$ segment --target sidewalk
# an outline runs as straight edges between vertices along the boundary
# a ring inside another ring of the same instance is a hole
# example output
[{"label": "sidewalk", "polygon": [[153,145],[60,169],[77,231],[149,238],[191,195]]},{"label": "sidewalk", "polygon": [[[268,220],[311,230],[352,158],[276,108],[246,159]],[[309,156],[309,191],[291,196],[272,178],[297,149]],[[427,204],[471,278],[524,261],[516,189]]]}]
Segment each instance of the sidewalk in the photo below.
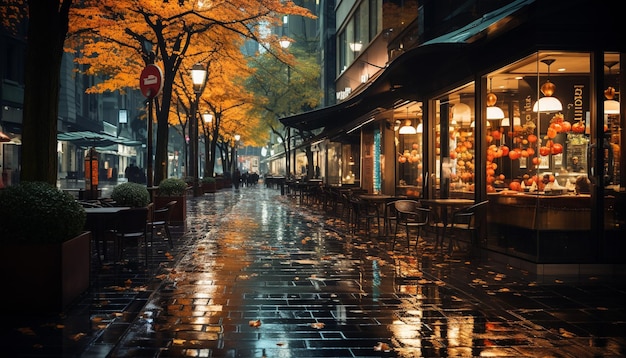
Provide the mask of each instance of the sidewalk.
[{"label": "sidewalk", "polygon": [[531,357],[618,357],[626,355],[626,285],[623,278],[580,278],[576,283],[558,279],[550,283],[537,283],[524,272],[489,264],[435,255],[433,239],[419,240],[418,253],[408,254],[403,236],[392,250],[374,236],[344,234],[344,224],[324,214],[320,207],[300,205],[298,199],[260,185],[189,198],[187,228],[179,227],[174,250],[155,244],[149,271],[143,272],[131,264],[94,269],[93,290],[74,308],[61,317],[11,317],[9,309],[8,356],[67,357],[373,357],[448,357],[452,356]]}]

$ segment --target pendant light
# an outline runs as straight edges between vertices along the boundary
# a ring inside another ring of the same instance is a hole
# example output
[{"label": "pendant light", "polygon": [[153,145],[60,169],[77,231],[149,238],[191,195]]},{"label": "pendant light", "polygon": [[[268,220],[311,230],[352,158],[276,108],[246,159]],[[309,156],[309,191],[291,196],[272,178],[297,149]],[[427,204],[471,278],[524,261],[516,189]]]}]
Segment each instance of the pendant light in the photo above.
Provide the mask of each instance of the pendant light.
[{"label": "pendant light", "polygon": [[[618,101],[614,100],[615,92],[616,92],[613,87],[609,86],[604,92],[606,99],[604,102],[604,114],[620,114],[620,106]],[[611,61],[605,63],[609,70],[609,79],[611,75],[611,70],[613,66],[620,62],[615,61]]]},{"label": "pendant light", "polygon": [[452,108],[453,120],[462,125],[469,123],[471,120],[471,109],[467,104],[460,102],[461,103],[456,103]]},{"label": "pendant light", "polygon": [[[510,127],[510,118],[506,117],[502,120],[501,125],[503,127]],[[521,120],[520,117],[514,117],[513,124],[514,128],[515,126],[519,126],[521,124]]]},{"label": "pendant light", "polygon": [[409,109],[407,105],[407,119],[405,121],[405,125],[401,127],[400,128],[398,132],[400,134],[415,134],[417,133],[416,128],[411,125],[411,121],[408,117],[409,117]]},{"label": "pendant light", "polygon": [[540,61],[548,66],[548,78],[546,82],[541,86],[541,91],[544,96],[540,98],[533,106],[533,112],[557,112],[562,111],[563,107],[560,101],[556,97],[552,97],[556,87],[550,80],[550,65],[556,61],[553,59],[545,59]]},{"label": "pendant light", "polygon": [[495,105],[497,101],[497,97],[492,91],[492,78],[490,78],[490,88],[486,101],[487,106],[486,111],[486,120],[497,120],[505,118],[503,110]]}]

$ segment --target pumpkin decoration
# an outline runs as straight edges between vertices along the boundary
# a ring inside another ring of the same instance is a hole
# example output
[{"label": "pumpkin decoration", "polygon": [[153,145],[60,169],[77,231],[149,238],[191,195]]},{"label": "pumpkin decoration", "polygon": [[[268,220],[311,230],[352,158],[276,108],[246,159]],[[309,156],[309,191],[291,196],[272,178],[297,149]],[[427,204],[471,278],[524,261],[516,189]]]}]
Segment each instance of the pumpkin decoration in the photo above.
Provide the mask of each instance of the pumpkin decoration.
[{"label": "pumpkin decoration", "polygon": [[509,185],[509,189],[515,191],[521,191],[523,190],[520,182],[518,181],[512,181]]},{"label": "pumpkin decoration", "polygon": [[551,154],[555,155],[563,152],[563,146],[559,143],[554,143],[551,148]]},{"label": "pumpkin decoration", "polygon": [[571,128],[572,132],[577,133],[584,133],[585,131],[585,124],[581,121],[575,122],[577,123],[572,124]]}]

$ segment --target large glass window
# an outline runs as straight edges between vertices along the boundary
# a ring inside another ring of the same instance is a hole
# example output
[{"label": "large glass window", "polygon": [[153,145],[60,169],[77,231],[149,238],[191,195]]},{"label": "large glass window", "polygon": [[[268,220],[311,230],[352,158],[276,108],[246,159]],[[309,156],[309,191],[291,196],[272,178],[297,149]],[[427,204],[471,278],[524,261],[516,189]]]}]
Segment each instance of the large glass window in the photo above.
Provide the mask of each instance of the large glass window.
[{"label": "large glass window", "polygon": [[423,177],[423,158],[424,153],[423,142],[422,102],[412,102],[394,111],[394,115],[395,125],[396,163],[397,173],[396,194],[414,198],[423,197],[424,175]]},{"label": "large glass window", "polygon": [[441,97],[432,103],[436,109],[432,115],[433,126],[429,126],[432,135],[435,155],[430,177],[434,192],[434,197],[441,198],[455,197],[460,198],[473,198],[473,193],[475,189],[475,158],[476,143],[475,138],[474,93],[475,89],[473,84],[468,84]]},{"label": "large glass window", "polygon": [[[598,114],[592,111],[597,94],[593,92],[592,53],[544,51],[535,54],[486,76],[487,91],[484,126],[486,133],[486,189],[490,203],[489,246],[530,260],[556,262],[562,261],[591,262],[603,255],[610,256],[613,249],[607,251],[602,248],[621,247],[616,238],[623,234],[623,219],[615,208],[616,198],[620,196],[620,174],[621,133],[623,126],[618,103],[619,99],[618,54],[605,54],[604,59],[604,92],[607,102],[597,104]],[[592,234],[596,217],[601,219],[605,224],[598,228],[598,235]],[[496,107],[503,111],[499,117],[490,116]],[[600,157],[602,162],[595,164]]]},{"label": "large glass window", "polygon": [[382,21],[378,15],[378,9],[382,4],[382,0],[368,0],[361,3],[355,10],[351,17],[348,19],[344,28],[339,31],[338,38],[338,51],[339,57],[337,62],[338,66],[338,73],[341,73],[347,69],[354,60],[375,37],[380,32]]}]

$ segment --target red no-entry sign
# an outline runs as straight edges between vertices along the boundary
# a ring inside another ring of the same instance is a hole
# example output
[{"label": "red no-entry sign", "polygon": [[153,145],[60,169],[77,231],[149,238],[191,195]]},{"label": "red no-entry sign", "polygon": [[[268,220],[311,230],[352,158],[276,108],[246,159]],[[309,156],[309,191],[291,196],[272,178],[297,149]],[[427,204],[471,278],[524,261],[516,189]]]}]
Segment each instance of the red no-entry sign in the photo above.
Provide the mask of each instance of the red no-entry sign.
[{"label": "red no-entry sign", "polygon": [[143,95],[148,98],[151,99],[159,95],[163,87],[163,75],[161,70],[159,66],[152,64],[148,64],[142,71],[140,77],[140,89]]}]

